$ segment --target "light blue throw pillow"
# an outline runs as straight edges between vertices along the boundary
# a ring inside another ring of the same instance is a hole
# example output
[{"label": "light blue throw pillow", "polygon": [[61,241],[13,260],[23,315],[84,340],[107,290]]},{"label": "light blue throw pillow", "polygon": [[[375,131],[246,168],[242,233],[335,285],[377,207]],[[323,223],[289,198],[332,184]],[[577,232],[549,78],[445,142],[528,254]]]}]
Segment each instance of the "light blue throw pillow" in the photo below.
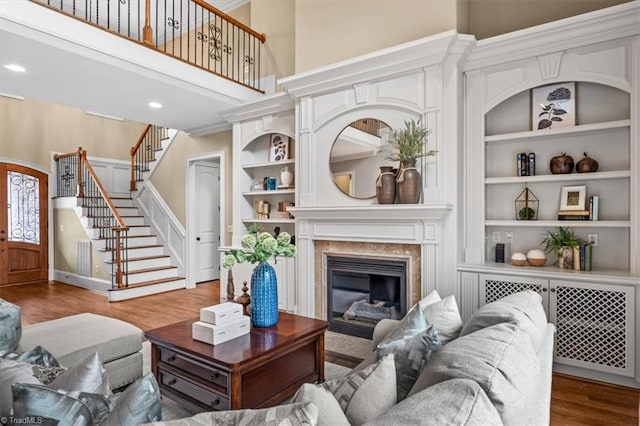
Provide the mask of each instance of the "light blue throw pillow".
[{"label": "light blue throw pillow", "polygon": [[21,320],[21,311],[20,307],[4,300],[0,298],[0,354],[12,351],[17,347],[22,335]]},{"label": "light blue throw pillow", "polygon": [[432,352],[443,348],[435,327],[427,322],[422,309],[414,306],[394,329],[383,338],[376,348],[376,358],[380,359],[389,354],[394,353],[396,372],[397,399],[401,402],[407,395],[424,367],[431,357]]}]

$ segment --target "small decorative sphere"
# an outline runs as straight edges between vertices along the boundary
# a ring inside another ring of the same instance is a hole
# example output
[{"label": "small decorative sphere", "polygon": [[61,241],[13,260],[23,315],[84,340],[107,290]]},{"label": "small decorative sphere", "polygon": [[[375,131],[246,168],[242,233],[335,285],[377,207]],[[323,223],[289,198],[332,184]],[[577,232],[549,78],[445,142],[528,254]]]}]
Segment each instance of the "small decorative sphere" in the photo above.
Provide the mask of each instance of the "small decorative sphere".
[{"label": "small decorative sphere", "polygon": [[541,250],[537,249],[533,249],[528,252],[526,257],[527,257],[528,262],[533,266],[544,266],[546,262],[546,257],[545,253]]},{"label": "small decorative sphere", "polygon": [[523,266],[527,264],[527,257],[522,253],[516,252],[512,254],[511,259],[511,264],[515,266]]}]

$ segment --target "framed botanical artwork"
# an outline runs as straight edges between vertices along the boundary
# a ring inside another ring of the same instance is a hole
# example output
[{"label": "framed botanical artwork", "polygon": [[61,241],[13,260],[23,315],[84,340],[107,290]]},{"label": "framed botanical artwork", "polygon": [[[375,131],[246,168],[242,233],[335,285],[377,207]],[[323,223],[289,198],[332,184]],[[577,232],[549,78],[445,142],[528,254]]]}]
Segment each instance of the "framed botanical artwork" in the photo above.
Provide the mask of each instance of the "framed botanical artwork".
[{"label": "framed botanical artwork", "polygon": [[586,186],[570,186],[562,187],[561,191],[560,208],[561,211],[574,211],[585,210],[586,204]]},{"label": "framed botanical artwork", "polygon": [[554,129],[576,125],[575,116],[575,103],[576,93],[575,82],[562,83],[542,86],[532,89],[531,94],[531,114],[532,130]]},{"label": "framed botanical artwork", "polygon": [[270,151],[269,162],[275,162],[289,159],[289,145],[290,139],[288,136],[281,134],[275,133],[271,135],[270,144]]}]

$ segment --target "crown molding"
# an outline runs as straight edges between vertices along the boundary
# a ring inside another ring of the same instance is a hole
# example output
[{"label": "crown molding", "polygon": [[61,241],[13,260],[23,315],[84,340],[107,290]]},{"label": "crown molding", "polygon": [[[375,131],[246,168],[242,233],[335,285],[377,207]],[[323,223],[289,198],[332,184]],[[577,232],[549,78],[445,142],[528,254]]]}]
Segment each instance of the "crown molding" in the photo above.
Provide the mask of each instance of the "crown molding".
[{"label": "crown molding", "polygon": [[478,41],[477,45],[469,55],[468,59],[464,66],[464,72],[508,62],[512,62],[592,44],[640,34],[640,1],[633,1],[615,6],[536,26]]},{"label": "crown molding", "polygon": [[283,92],[277,93],[242,105],[238,107],[227,110],[222,114],[225,119],[231,123],[239,122],[247,120],[294,110],[295,107],[293,98],[288,94]]}]

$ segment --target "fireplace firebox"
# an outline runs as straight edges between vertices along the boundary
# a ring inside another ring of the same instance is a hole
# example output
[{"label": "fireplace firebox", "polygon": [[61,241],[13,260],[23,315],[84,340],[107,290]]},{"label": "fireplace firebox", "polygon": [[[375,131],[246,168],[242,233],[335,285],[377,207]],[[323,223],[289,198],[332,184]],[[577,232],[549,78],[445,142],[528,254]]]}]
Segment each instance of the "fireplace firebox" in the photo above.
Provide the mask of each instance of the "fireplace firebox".
[{"label": "fireplace firebox", "polygon": [[406,313],[407,297],[407,261],[381,258],[366,258],[335,256],[327,256],[327,315],[330,331],[372,339],[374,325],[383,318],[399,319]]}]

